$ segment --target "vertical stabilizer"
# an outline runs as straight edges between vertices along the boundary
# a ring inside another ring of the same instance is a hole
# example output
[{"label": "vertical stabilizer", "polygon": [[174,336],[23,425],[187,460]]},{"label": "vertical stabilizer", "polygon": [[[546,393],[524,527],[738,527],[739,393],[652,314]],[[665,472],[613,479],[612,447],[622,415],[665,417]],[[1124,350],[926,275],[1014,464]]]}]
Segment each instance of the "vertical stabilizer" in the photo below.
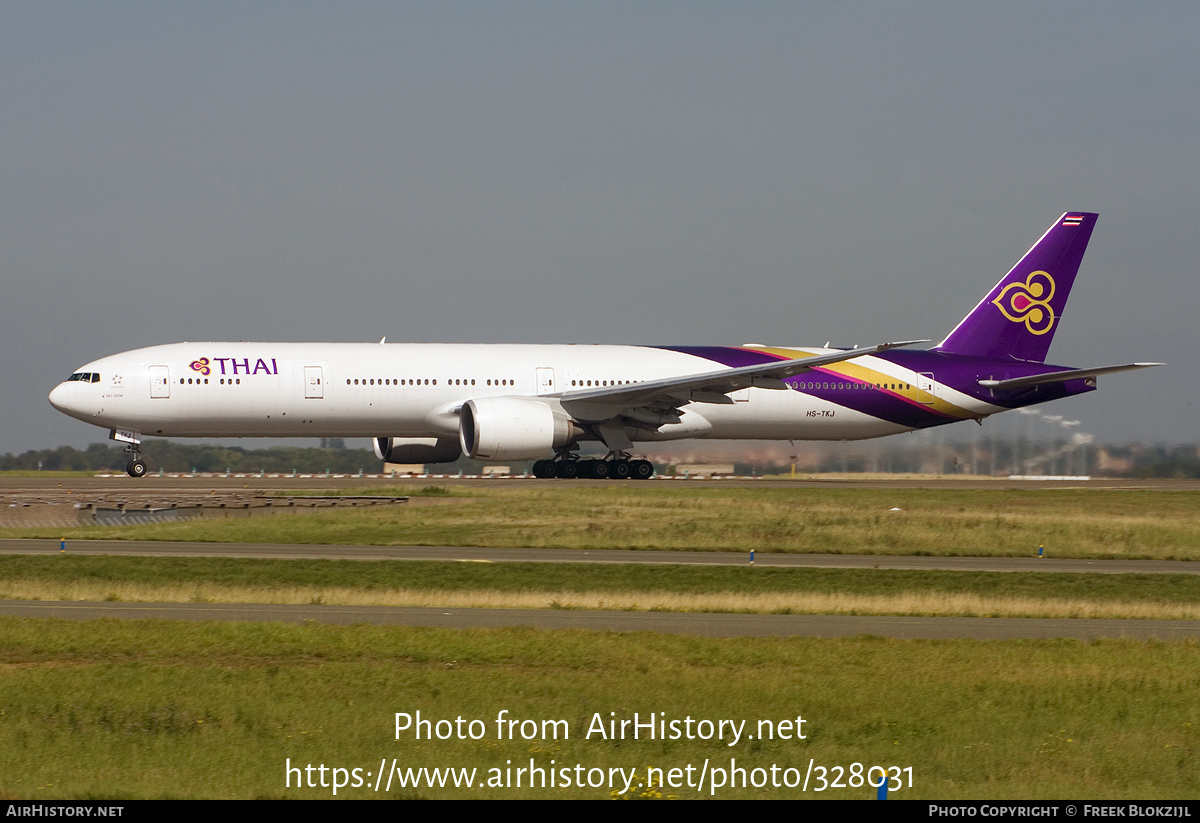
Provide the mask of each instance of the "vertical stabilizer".
[{"label": "vertical stabilizer", "polygon": [[992,358],[1044,362],[1097,218],[1097,213],[1069,212],[1059,218],[1013,268],[955,328],[936,349],[943,352]]}]

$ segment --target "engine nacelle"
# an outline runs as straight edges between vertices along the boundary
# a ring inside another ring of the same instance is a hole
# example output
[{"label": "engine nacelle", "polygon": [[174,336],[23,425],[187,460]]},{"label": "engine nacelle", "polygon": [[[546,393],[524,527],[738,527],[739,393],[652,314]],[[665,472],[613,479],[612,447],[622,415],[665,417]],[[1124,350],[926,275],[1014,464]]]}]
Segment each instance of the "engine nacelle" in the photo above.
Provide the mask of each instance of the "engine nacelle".
[{"label": "engine nacelle", "polygon": [[582,431],[562,412],[543,402],[515,397],[494,397],[468,400],[460,410],[460,431],[459,444],[463,452],[471,458],[486,461],[539,459],[551,456],[554,448],[567,445]]},{"label": "engine nacelle", "polygon": [[405,464],[446,463],[456,461],[462,454],[457,439],[451,437],[433,438],[408,438],[376,437],[372,439],[375,454],[381,460],[391,463]]}]

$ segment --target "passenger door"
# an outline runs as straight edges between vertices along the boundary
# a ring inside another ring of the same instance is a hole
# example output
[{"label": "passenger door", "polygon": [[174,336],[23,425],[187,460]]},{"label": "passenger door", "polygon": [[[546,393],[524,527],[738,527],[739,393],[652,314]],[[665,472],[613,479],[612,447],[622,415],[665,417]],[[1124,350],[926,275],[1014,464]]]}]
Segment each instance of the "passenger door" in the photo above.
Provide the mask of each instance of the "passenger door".
[{"label": "passenger door", "polygon": [[165,365],[153,365],[149,367],[150,385],[150,396],[152,399],[157,398],[170,398],[170,382],[169,367]]},{"label": "passenger door", "polygon": [[323,370],[321,366],[304,366],[305,399],[321,399],[324,397],[323,374]]}]

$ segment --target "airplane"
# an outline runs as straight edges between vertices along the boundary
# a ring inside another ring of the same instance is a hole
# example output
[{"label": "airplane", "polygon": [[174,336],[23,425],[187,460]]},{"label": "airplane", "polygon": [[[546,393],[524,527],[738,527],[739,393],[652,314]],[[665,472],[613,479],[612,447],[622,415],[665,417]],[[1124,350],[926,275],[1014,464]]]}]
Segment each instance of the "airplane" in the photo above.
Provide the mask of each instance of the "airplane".
[{"label": "airplane", "polygon": [[[633,457],[636,443],[694,438],[776,440],[848,440],[872,438],[968,420],[1095,390],[1097,376],[1161,365],[1150,361],[1090,368],[1056,366],[1044,362],[1098,215],[1067,211],[939,344],[925,351],[906,348],[929,340],[900,341],[861,348],[730,346],[405,344],[371,343],[178,343],[148,347],[102,358],[83,366],[49,393],[50,404],[67,415],[110,430],[110,438],[127,444],[129,476],[142,478],[148,468],[139,453],[142,437],[371,437],[377,458],[394,463],[445,463],[464,455],[480,461],[534,460],[533,475],[543,478],[605,477],[647,479],[655,473],[651,462]],[[609,449],[605,459],[581,459],[576,450],[589,441]]]}]

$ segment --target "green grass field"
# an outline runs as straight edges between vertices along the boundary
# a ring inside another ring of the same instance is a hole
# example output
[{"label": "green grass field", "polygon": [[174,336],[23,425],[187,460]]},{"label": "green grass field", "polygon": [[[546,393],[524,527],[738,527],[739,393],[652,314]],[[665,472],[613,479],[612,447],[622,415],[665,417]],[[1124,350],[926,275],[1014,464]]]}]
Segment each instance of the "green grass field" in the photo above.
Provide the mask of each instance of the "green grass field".
[{"label": "green grass field", "polygon": [[[135,527],[0,529],[0,537],[93,537],[231,542],[330,543],[617,549],[757,551],[816,553],[1030,556],[1043,544],[1052,557],[1200,559],[1200,492],[1056,489],[1024,490],[821,489],[718,487],[598,486],[528,487],[517,484],[465,488],[455,487],[437,504],[354,510],[313,511]],[[382,489],[391,494],[433,493],[421,486]]]},{"label": "green grass field", "polygon": [[591,608],[718,612],[817,613],[1176,619],[1200,619],[1200,575],[1143,575],[1012,573],[650,565],[632,564],[463,563],[428,561],[363,561],[67,556],[0,556],[0,599],[184,602],[314,603],[360,605],[550,608]]},{"label": "green grass field", "polygon": [[[912,785],[892,794],[894,798],[1195,798],[1199,792],[1200,648],[1194,642],[941,641],[781,639],[723,640],[656,635],[510,630],[462,631],[309,625],[33,620],[0,618],[0,721],[3,725],[1,796],[8,798],[328,798],[333,788],[286,788],[285,761],[376,772],[382,759],[404,767],[475,768],[480,780],[525,765],[633,770],[664,769],[745,767],[748,781],[770,776],[752,769],[795,768],[802,777],[810,765],[911,767]],[[804,720],[805,739],[615,740],[585,736],[594,719],[631,719],[661,712],[664,719],[746,720],[745,733],[754,734],[760,721]],[[337,797],[608,798],[609,787],[399,788],[389,792],[343,786]],[[873,790],[860,786],[815,791],[815,778],[806,795],[797,788],[665,788],[677,797],[869,798]],[[430,719],[481,719],[484,731],[479,740],[396,738],[395,712]],[[515,720],[566,720],[569,738],[497,739],[495,720],[503,709]]]},{"label": "green grass field", "polygon": [[[854,765],[894,767],[907,782],[892,798],[981,798],[1180,799],[1199,795],[1200,644],[1189,641],[916,641],[880,639],[713,639],[652,634],[150,621],[65,621],[0,618],[0,798],[329,798],[333,787],[296,786],[305,765],[347,769],[337,798],[608,798],[618,769],[644,783],[649,768],[693,783],[658,788],[662,797],[869,798],[875,793],[860,783],[820,791],[810,765],[851,784]],[[1200,559],[1200,497],[1190,492],[833,490],[827,489],[496,486],[388,491],[446,498],[431,505],[280,514],[149,527],[0,531],[0,536],[290,542],[1029,556],[1043,543],[1051,556]],[[772,568],[88,557],[69,555],[0,557],[0,598],[251,600],[293,602],[397,602],[420,597],[437,604],[489,605],[489,598],[524,597],[541,606],[733,611],[835,611],[860,613],[1197,617],[1200,577],[1192,575],[993,574]],[[803,715],[806,739],[610,740],[585,736],[593,720],[632,720],[634,715],[746,722],[746,732]],[[473,769],[483,788],[398,786],[375,792],[365,774],[396,767]],[[396,738],[395,714],[419,712],[427,719],[482,721],[478,740]],[[566,720],[567,739],[497,739],[495,720],[501,711],[518,720]],[[605,778],[603,786],[513,787],[532,758],[535,768]],[[810,791],[769,785],[809,775]]]}]

